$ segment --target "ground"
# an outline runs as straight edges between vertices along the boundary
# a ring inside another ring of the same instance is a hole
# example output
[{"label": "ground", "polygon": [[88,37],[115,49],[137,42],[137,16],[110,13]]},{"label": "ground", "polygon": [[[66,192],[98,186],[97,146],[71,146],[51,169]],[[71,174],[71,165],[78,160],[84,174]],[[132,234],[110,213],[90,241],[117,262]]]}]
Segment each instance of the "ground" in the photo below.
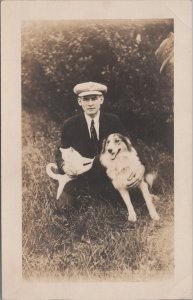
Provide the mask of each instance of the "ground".
[{"label": "ground", "polygon": [[29,113],[22,111],[22,137],[23,141],[22,154],[22,176],[23,180],[22,185],[23,197],[22,201],[23,255],[23,275],[25,279],[42,278],[73,280],[115,280],[144,281],[173,276],[174,268],[174,203],[173,180],[173,157],[158,143],[147,144],[140,140],[139,142],[146,156],[152,167],[158,170],[158,177],[154,187],[154,192],[160,198],[153,201],[161,218],[159,222],[151,221],[144,203],[134,199],[134,205],[138,218],[135,224],[128,222],[126,209],[123,203],[112,203],[110,199],[103,198],[87,191],[80,191],[79,200],[79,206],[69,208],[60,216],[55,215],[52,209],[56,194],[57,182],[48,177],[45,171],[46,164],[54,161],[54,149],[60,138],[60,128],[55,122],[51,121],[42,113]]}]

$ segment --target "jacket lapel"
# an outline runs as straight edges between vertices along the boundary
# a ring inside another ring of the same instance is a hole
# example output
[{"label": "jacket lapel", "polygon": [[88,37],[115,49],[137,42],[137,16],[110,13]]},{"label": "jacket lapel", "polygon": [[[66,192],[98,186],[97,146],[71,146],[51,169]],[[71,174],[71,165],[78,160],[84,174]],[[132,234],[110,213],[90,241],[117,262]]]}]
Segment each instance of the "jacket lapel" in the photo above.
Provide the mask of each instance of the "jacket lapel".
[{"label": "jacket lapel", "polygon": [[86,145],[89,145],[90,141],[90,138],[87,124],[84,114],[81,114],[80,118],[81,120],[80,119],[80,124],[82,136],[81,136],[84,141]]},{"label": "jacket lapel", "polygon": [[102,112],[100,113],[99,128],[99,144],[101,145],[103,141],[107,134],[106,134],[108,129],[106,127],[106,122],[104,114]]}]

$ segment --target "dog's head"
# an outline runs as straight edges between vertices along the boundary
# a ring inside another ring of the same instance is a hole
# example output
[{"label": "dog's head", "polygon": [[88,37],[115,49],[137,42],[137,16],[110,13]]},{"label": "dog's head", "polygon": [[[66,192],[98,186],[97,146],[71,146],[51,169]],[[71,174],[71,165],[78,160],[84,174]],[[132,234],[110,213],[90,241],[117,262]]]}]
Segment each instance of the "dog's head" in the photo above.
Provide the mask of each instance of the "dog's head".
[{"label": "dog's head", "polygon": [[113,133],[115,134],[111,134],[103,141],[102,146],[102,153],[107,153],[112,160],[114,160],[121,151],[131,151],[131,143],[129,139],[129,138],[117,133]]}]

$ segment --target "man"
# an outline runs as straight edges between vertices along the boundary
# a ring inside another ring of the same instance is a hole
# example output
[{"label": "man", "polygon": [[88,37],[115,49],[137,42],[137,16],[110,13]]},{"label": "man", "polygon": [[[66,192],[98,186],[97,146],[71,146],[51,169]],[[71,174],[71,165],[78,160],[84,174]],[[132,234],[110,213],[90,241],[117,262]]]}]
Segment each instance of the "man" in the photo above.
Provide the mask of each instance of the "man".
[{"label": "man", "polygon": [[125,134],[125,131],[118,117],[113,114],[105,113],[100,111],[102,105],[104,101],[104,95],[107,91],[107,87],[101,84],[93,82],[87,82],[79,84],[74,87],[74,91],[78,98],[78,103],[82,108],[83,112],[72,117],[66,120],[64,123],[61,140],[61,148],[67,148],[72,147],[79,152],[82,156],[92,158],[99,154],[101,150],[102,142],[109,134],[117,132]]},{"label": "man", "polygon": [[[104,96],[107,91],[107,87],[102,84],[94,82],[87,82],[78,84],[74,88],[74,92],[78,97],[78,104],[82,107],[83,112],[65,120],[61,137],[61,148],[67,148],[72,147],[82,155],[82,156],[90,158],[95,158],[92,170],[85,173],[67,184],[64,189],[63,198],[76,197],[77,193],[77,186],[85,186],[85,182],[92,186],[98,189],[106,186],[107,178],[99,163],[98,156],[101,150],[103,140],[111,133],[119,133],[125,135],[126,133],[119,119],[116,115],[102,112],[101,107],[104,101]],[[60,174],[64,173],[62,168],[65,163],[62,159],[60,150],[57,150],[56,155],[56,160]]]}]

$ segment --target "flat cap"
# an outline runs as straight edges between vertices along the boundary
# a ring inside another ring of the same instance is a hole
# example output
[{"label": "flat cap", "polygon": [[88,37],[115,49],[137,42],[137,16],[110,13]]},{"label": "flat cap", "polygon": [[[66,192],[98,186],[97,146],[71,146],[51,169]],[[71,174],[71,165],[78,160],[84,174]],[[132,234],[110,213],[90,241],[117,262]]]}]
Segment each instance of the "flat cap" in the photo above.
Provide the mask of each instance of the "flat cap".
[{"label": "flat cap", "polygon": [[96,95],[102,95],[102,94],[107,92],[107,86],[104,85],[99,83],[93,82],[84,82],[86,83],[81,83],[76,85],[73,90],[75,94],[77,94],[79,96]]}]

